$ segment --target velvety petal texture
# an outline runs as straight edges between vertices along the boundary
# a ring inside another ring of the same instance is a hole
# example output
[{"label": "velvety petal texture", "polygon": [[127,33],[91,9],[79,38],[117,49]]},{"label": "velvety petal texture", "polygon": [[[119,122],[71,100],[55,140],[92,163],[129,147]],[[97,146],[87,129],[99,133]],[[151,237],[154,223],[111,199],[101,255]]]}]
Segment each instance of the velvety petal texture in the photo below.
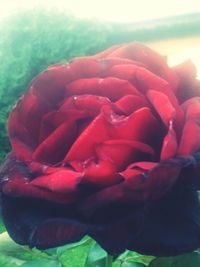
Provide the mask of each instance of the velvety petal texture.
[{"label": "velvety petal texture", "polygon": [[18,243],[42,249],[49,248],[80,240],[85,235],[91,235],[109,254],[116,255],[128,249],[151,255],[170,256],[192,251],[200,246],[200,209],[197,191],[200,186],[200,83],[195,77],[196,73],[194,65],[189,61],[173,68],[169,67],[163,57],[142,44],[134,43],[112,47],[93,56],[76,58],[65,64],[54,65],[33,79],[28,89],[9,114],[8,129],[12,150],[8,155],[0,168],[0,190],[2,217],[9,234]]}]

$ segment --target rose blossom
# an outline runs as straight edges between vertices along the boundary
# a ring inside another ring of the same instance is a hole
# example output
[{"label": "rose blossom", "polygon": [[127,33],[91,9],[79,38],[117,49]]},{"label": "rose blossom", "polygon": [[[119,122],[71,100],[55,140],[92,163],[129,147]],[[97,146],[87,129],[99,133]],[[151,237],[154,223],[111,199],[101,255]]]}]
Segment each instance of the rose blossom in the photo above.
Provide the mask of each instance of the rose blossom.
[{"label": "rose blossom", "polygon": [[7,156],[0,170],[0,184],[3,220],[10,236],[18,243],[44,249],[77,241],[87,234],[94,238],[108,253],[117,254],[127,249],[134,250],[141,253],[157,255],[174,255],[190,251],[200,246],[200,210],[197,193],[199,186],[200,134],[200,84],[195,78],[195,68],[190,61],[171,69],[162,57],[144,45],[135,43],[127,45],[115,46],[94,56],[77,58],[68,63],[51,66],[32,81],[28,89],[10,113],[8,124],[8,131],[13,151]]}]

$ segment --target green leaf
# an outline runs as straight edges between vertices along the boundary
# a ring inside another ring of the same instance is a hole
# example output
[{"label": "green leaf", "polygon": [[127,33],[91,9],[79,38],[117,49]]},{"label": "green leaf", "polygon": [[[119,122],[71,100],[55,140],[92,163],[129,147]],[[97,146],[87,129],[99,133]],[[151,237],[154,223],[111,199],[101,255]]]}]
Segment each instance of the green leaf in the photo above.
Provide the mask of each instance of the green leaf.
[{"label": "green leaf", "polygon": [[[21,264],[26,262],[29,261],[35,260],[42,259],[54,260],[56,256],[54,255],[49,255],[43,251],[41,251],[35,248],[31,249],[27,248],[29,247],[19,245],[14,242],[9,236],[7,233],[8,232],[4,232],[6,233],[0,234],[0,254],[3,258],[6,257],[12,264],[13,260],[15,263],[17,262]],[[5,266],[1,264],[1,262],[0,261],[0,266]],[[19,265],[15,265],[13,266],[17,266]]]},{"label": "green leaf", "polygon": [[57,248],[56,253],[59,256],[64,253],[68,250],[74,248],[84,245],[90,244],[92,241],[92,239],[90,237],[86,236],[78,242],[65,245]]},{"label": "green leaf", "polygon": [[85,263],[87,259],[88,255],[89,252],[91,247],[94,243],[95,242],[91,239],[89,240],[83,244],[75,247],[73,247],[64,251],[63,252],[61,255],[58,255],[59,259],[63,266],[68,267],[81,267],[85,266]]},{"label": "green leaf", "polygon": [[89,252],[88,255],[85,265],[85,267],[105,267],[106,265],[106,261],[107,255],[106,251],[101,248],[97,243],[94,243]]},{"label": "green leaf", "polygon": [[199,267],[200,265],[200,256],[198,253],[194,252],[183,255],[172,257],[161,257],[157,258],[150,263],[149,267],[187,267]]},{"label": "green leaf", "polygon": [[0,253],[1,253],[8,256],[15,256],[17,252],[18,253],[22,253],[20,252],[24,251],[23,247],[15,243],[9,236],[7,232],[3,232],[5,233],[0,234]]},{"label": "green leaf", "polygon": [[145,267],[145,265],[141,263],[133,262],[125,262],[120,266],[123,267]]},{"label": "green leaf", "polygon": [[117,260],[122,260],[122,261],[126,259],[127,257],[131,257],[132,253],[131,251],[127,250],[123,253],[121,254],[117,257]]},{"label": "green leaf", "polygon": [[25,262],[23,261],[22,261],[14,257],[3,255],[1,252],[0,255],[0,266],[3,267],[15,267],[20,266]]},{"label": "green leaf", "polygon": [[42,259],[40,260],[36,260],[25,263],[20,266],[23,267],[40,267],[38,266],[45,267],[62,267],[61,263],[60,263],[57,261],[53,260],[53,261]]},{"label": "green leaf", "polygon": [[146,266],[156,257],[150,256],[142,255],[136,252],[127,250],[126,251],[117,257],[116,261],[124,262],[128,263],[132,263],[143,264],[142,266]]},{"label": "green leaf", "polygon": [[0,234],[6,231],[5,227],[1,219],[0,220]]}]

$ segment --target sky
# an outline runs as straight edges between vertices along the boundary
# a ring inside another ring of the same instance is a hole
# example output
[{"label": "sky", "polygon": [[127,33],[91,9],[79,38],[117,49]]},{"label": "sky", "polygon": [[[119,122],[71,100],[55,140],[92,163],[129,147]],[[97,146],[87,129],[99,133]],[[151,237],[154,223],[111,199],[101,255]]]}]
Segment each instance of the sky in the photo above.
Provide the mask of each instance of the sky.
[{"label": "sky", "polygon": [[93,18],[104,21],[127,22],[139,21],[159,18],[163,17],[196,12],[200,12],[200,0],[170,0],[166,1],[160,0],[69,0],[9,0],[0,0],[0,18],[1,20],[9,15],[11,15],[19,10],[32,8],[40,6],[50,8],[56,8],[62,10],[67,10],[73,14],[77,17],[86,18]]}]

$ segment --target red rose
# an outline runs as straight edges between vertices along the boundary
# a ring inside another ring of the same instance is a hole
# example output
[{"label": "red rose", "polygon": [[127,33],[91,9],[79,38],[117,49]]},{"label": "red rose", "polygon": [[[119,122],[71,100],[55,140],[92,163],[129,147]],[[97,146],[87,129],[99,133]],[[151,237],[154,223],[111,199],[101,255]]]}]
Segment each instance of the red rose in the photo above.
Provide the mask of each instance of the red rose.
[{"label": "red rose", "polygon": [[97,55],[75,59],[69,63],[51,66],[32,81],[27,91],[10,113],[8,124],[8,131],[13,151],[8,156],[1,168],[2,213],[8,232],[16,242],[40,248],[46,248],[76,241],[86,234],[92,235],[110,254],[116,254],[128,249],[135,250],[145,254],[166,255],[174,255],[192,250],[200,246],[200,212],[196,190],[199,188],[199,177],[200,123],[200,86],[196,79],[194,66],[189,62],[170,70],[162,57],[144,45],[134,44],[113,47]]}]

